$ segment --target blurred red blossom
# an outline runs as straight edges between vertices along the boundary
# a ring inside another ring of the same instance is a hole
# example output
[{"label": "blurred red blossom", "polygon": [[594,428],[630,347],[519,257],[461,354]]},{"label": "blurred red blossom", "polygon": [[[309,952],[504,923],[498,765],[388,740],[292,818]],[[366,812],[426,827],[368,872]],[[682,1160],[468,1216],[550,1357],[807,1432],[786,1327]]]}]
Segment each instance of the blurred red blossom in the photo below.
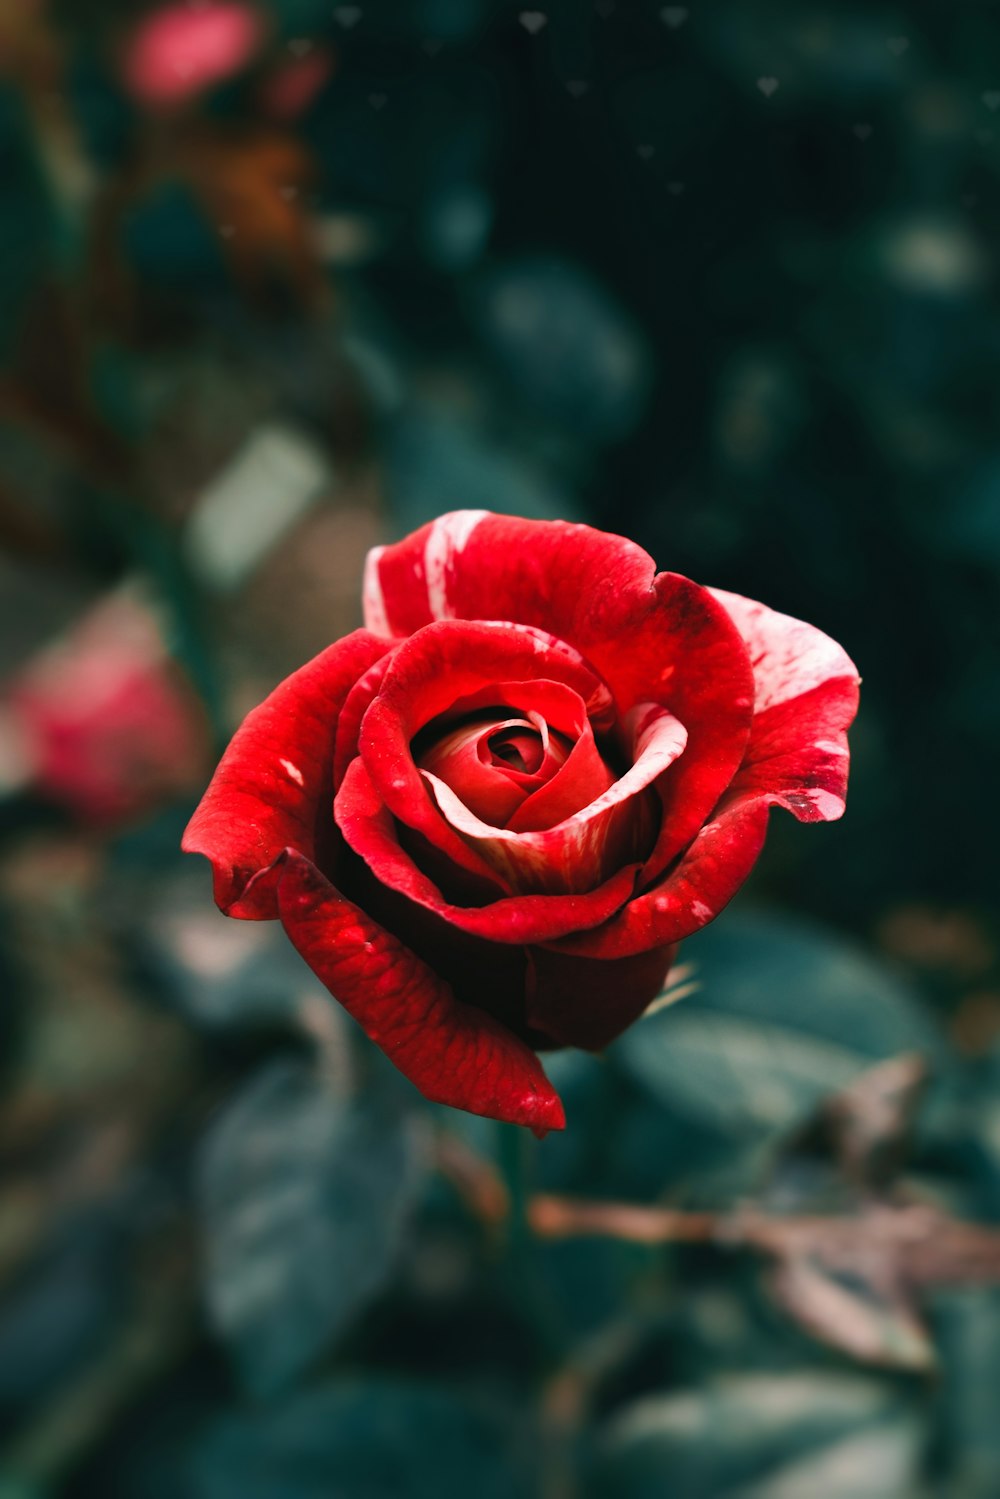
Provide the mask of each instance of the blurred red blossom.
[{"label": "blurred red blossom", "polygon": [[165,6],[141,20],[127,39],[122,59],[122,79],[128,91],[147,106],[169,106],[184,102],[239,72],[255,54],[264,36],[265,22],[257,9],[241,0],[209,0],[196,6],[186,2]]},{"label": "blurred red blossom", "polygon": [[8,747],[3,768],[8,784],[30,785],[83,820],[94,823],[113,822],[139,813],[163,798],[183,792],[197,782],[208,752],[207,729],[194,696],[172,666],[155,614],[134,591],[124,589],[101,601],[64,637],[35,658],[9,686],[2,704],[4,738]]}]

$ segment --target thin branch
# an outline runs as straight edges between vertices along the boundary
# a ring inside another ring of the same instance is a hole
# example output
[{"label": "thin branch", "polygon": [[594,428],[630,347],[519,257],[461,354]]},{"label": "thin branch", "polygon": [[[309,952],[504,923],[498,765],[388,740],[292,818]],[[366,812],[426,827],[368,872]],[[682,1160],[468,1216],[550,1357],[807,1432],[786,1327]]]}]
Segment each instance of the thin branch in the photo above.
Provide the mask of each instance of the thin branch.
[{"label": "thin branch", "polygon": [[778,1257],[813,1256],[832,1269],[870,1271],[875,1264],[892,1263],[901,1280],[916,1288],[969,1283],[1000,1283],[1000,1230],[954,1219],[920,1204],[877,1204],[845,1216],[778,1217],[751,1210],[708,1213],[538,1195],[529,1203],[529,1223],[540,1237],[601,1236],[649,1246],[697,1241],[735,1249],[748,1249]]}]

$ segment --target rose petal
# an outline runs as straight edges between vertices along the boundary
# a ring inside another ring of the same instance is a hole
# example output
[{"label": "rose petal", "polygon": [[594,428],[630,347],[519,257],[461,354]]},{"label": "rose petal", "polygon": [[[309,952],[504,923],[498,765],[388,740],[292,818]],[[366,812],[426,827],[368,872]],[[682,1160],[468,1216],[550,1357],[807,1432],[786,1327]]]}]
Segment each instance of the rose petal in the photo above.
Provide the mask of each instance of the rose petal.
[{"label": "rose petal", "polygon": [[646,553],[632,542],[581,525],[524,519],[471,510],[447,513],[393,545],[374,549],[367,559],[364,588],[365,620],[371,630],[406,637],[434,620],[462,618],[516,621],[537,626],[585,650],[586,642],[608,639],[632,618],[637,600],[648,594],[656,568]]},{"label": "rose petal", "polygon": [[747,798],[729,793],[714,820],[703,828],[674,868],[650,890],[638,896],[602,928],[568,937],[558,944],[558,950],[590,959],[616,959],[635,955],[669,942],[678,942],[715,918],[745,881],[762,849],[767,827],[768,801],[754,796]]},{"label": "rose petal", "polygon": [[335,643],[282,682],[261,705],[249,714],[229,745],[185,833],[181,844],[185,851],[204,854],[213,865],[216,902],[226,914],[247,919],[274,919],[277,915],[272,876],[264,876],[281,850],[290,845],[313,859],[327,834],[332,794],[331,765],[338,714],[352,684],[393,645],[361,629]]},{"label": "rose petal", "polygon": [[293,944],[318,977],[368,1035],[429,1100],[495,1119],[530,1127],[539,1136],[565,1125],[563,1106],[533,1052],[489,1014],[457,1000],[448,986],[422,961],[335,889],[308,860],[290,848],[279,860],[277,894],[281,919]]},{"label": "rose petal", "polygon": [[721,589],[711,588],[709,592],[724,606],[744,638],[753,664],[756,690],[755,713],[759,715],[768,709],[803,695],[813,689],[841,678],[857,687],[861,679],[853,662],[841,646],[814,626],[775,611],[760,603]]},{"label": "rose petal", "polygon": [[771,792],[772,798],[802,821],[836,820],[844,813],[849,765],[847,731],[857,712],[860,680],[856,666],[840,645],[815,627],[740,596],[717,589],[711,591],[727,609],[745,638],[754,669],[756,693],[754,723],[740,785]]},{"label": "rose petal", "polygon": [[582,892],[592,889],[621,865],[642,857],[642,836],[653,832],[639,795],[681,755],[687,740],[686,730],[670,713],[654,704],[644,704],[630,713],[626,728],[633,743],[633,763],[628,771],[592,802],[560,824],[540,831],[518,832],[491,826],[479,820],[441,779],[425,771],[441,811],[451,824],[515,890],[554,893]]},{"label": "rose petal", "polygon": [[509,830],[516,833],[533,832],[549,829],[565,821],[600,797],[614,784],[616,777],[598,750],[589,720],[585,720],[582,728],[564,764],[548,781],[524,800],[505,824]]},{"label": "rose petal", "polygon": [[550,754],[547,726],[538,714],[532,719],[506,722],[481,739],[478,750],[483,762],[512,773],[516,771],[523,776],[537,777]]},{"label": "rose petal", "polygon": [[544,948],[531,948],[527,993],[527,1022],[537,1030],[551,1037],[556,1044],[600,1051],[637,1019],[662,990],[677,947],[670,945],[613,961],[581,958]]},{"label": "rose petal", "polygon": [[760,710],[755,718],[744,764],[710,820],[699,832],[674,868],[603,928],[559,943],[560,949],[584,956],[619,957],[689,935],[717,916],[747,878],[763,846],[770,806],[781,805],[802,821],[834,820],[843,814],[849,763],[846,732],[857,711],[859,678],[855,667],[841,647],[813,627],[732,595],[720,595],[744,629],[756,666]]},{"label": "rose petal", "polygon": [[[547,768],[550,775],[558,762],[551,753],[547,723],[541,715],[534,715],[536,724],[524,718],[498,719],[495,712],[487,717],[477,717],[450,731],[445,730],[427,749],[414,755],[418,769],[429,771],[447,783],[467,806],[485,821],[502,827],[534,788],[546,784],[542,770]],[[495,753],[491,746],[499,736],[516,748],[523,764],[529,755],[537,766],[534,773],[520,770]]]},{"label": "rose petal", "polygon": [[335,818],[347,842],[382,884],[442,917],[462,931],[499,943],[544,942],[602,924],[630,898],[639,866],[635,862],[617,870],[612,877],[586,895],[522,895],[502,898],[479,906],[460,906],[445,900],[441,890],[400,845],[394,820],[373,783],[363,760],[354,760],[335,799]]},{"label": "rose petal", "polygon": [[536,708],[552,721],[543,704],[551,696],[544,687],[532,691],[533,678],[562,684],[603,712],[606,690],[598,677],[568,647],[540,632],[503,624],[479,622],[439,622],[422,629],[397,647],[377,693],[362,721],[358,741],[360,754],[381,797],[394,816],[427,839],[459,867],[489,877],[492,867],[469,846],[441,815],[412,758],[411,741],[423,726],[446,711],[457,710],[470,695],[490,694],[492,681],[522,681],[530,699],[517,704],[521,709]]},{"label": "rose petal", "polygon": [[581,525],[500,516],[481,511],[458,511],[442,516],[394,545],[374,549],[365,568],[365,618],[371,625],[394,634],[409,634],[434,619],[509,620],[542,628],[581,652],[610,685],[622,715],[640,701],[651,700],[669,709],[688,728],[689,748],[666,780],[659,842],[651,858],[647,877],[654,879],[687,844],[711,812],[743,760],[752,716],[753,679],[745,644],[726,609],[703,588],[676,574],[656,574],[654,561],[634,542]]}]

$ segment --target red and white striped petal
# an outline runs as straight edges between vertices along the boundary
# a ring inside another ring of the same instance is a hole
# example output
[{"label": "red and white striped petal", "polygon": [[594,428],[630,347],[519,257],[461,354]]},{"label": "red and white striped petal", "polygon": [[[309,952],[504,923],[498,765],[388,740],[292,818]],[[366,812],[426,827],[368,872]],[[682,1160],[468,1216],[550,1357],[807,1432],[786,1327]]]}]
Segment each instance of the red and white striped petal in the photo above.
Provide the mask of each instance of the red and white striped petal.
[{"label": "red and white striped petal", "polygon": [[753,711],[753,677],[744,641],[728,612],[709,591],[676,574],[657,574],[652,559],[631,541],[583,525],[522,519],[473,510],[446,514],[396,544],[372,552],[366,572],[365,606],[368,623],[398,635],[410,634],[433,619],[507,620],[542,628],[579,651],[611,687],[620,716],[640,702],[653,701],[672,711],[689,732],[689,748],[663,786],[664,813],[653,868],[660,872],[683,849],[709,815],[743,760]]},{"label": "red and white striped petal", "polygon": [[740,783],[748,789],[752,784],[803,821],[836,821],[844,812],[849,765],[847,731],[857,712],[860,678],[854,663],[840,645],[815,627],[724,590],[711,590],[729,612],[746,641],[755,674],[755,717]]},{"label": "red and white striped petal", "polygon": [[715,918],[745,881],[763,846],[770,806],[781,805],[802,821],[834,820],[843,814],[849,762],[846,733],[857,711],[859,678],[855,667],[841,647],[813,627],[731,594],[719,594],[746,635],[757,673],[758,707],[743,765],[711,817],[670,872],[637,897],[604,928],[569,938],[558,947],[585,957],[621,957],[688,936]]},{"label": "red and white striped petal", "polygon": [[252,711],[234,736],[183,836],[183,850],[204,855],[212,862],[216,903],[227,915],[247,919],[275,919],[277,912],[271,866],[279,853],[290,845],[311,859],[318,858],[333,830],[330,824],[333,749],[339,713],[356,679],[394,647],[392,642],[361,629],[335,643],[282,682],[259,707]]},{"label": "red and white striped petal", "polygon": [[448,985],[411,951],[338,891],[308,860],[289,848],[276,865],[276,894],[281,919],[293,944],[318,977],[367,1034],[428,1099],[494,1119],[526,1126],[540,1136],[565,1126],[562,1104],[530,1048],[484,1011],[457,1000]]},{"label": "red and white striped petal", "polygon": [[860,680],[856,666],[841,646],[814,626],[771,609],[760,603],[722,589],[710,588],[709,592],[726,608],[746,643],[753,667],[755,682],[755,714],[760,713],[839,679],[858,685]]}]

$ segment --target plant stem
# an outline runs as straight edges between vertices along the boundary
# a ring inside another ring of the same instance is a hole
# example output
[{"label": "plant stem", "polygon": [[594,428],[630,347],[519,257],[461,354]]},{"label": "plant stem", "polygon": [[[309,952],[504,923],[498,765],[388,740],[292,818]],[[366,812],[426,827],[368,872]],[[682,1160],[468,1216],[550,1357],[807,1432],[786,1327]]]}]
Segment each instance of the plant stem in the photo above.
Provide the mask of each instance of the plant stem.
[{"label": "plant stem", "polygon": [[529,1253],[532,1234],[528,1219],[528,1152],[533,1140],[526,1130],[514,1125],[499,1124],[499,1161],[509,1200],[508,1227],[508,1246],[511,1259],[516,1263],[523,1261]]}]

